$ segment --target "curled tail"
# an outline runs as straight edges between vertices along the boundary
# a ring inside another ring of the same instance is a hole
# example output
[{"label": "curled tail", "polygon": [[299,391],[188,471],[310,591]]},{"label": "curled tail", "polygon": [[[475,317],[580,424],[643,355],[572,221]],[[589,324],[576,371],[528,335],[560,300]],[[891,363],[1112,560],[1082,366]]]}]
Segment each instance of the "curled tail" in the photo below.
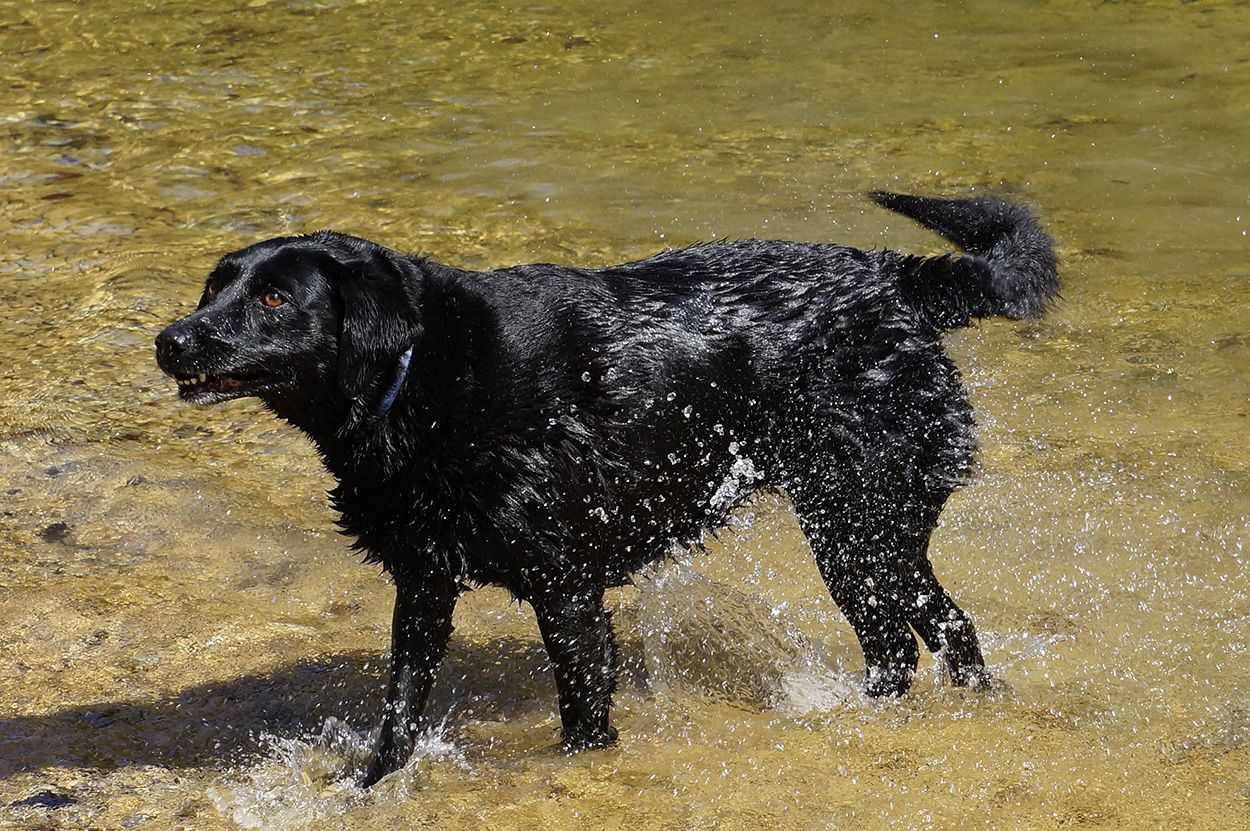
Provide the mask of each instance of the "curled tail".
[{"label": "curled tail", "polygon": [[1016,320],[1041,316],[1050,302],[1058,296],[1059,282],[1053,243],[1027,208],[988,196],[963,199],[940,199],[873,191],[871,197],[882,206],[910,218],[964,248],[964,254],[933,257],[903,256],[900,287],[905,300],[941,330],[969,325],[970,319],[1002,315]]}]

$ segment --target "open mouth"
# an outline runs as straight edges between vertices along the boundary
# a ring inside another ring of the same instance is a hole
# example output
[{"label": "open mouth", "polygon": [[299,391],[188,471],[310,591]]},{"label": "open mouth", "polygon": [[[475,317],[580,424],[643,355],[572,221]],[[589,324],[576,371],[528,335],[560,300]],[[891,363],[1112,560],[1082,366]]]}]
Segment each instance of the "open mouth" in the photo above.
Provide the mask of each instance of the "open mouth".
[{"label": "open mouth", "polygon": [[258,376],[242,377],[223,375],[210,375],[201,373],[193,376],[175,376],[181,399],[198,404],[210,404],[254,394],[264,387],[269,376]]}]

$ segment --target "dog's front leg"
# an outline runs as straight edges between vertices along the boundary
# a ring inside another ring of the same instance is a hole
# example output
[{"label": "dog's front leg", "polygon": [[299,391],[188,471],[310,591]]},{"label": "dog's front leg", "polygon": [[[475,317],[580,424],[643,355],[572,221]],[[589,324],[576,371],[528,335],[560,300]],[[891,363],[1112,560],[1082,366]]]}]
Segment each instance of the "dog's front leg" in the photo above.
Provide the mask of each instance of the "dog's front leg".
[{"label": "dog's front leg", "polygon": [[445,653],[452,629],[452,615],[460,590],[456,581],[443,577],[415,578],[395,575],[396,599],[393,617],[392,642],[392,667],[379,743],[375,754],[361,782],[362,787],[369,787],[386,775],[403,767],[411,755],[417,738],[426,726],[422,717],[435,672]]},{"label": "dog's front leg", "polygon": [[615,648],[609,613],[603,606],[603,589],[599,587],[580,587],[570,590],[554,586],[530,599],[556,677],[564,744],[571,751],[608,746],[617,740],[617,731],[609,725],[609,713],[616,675]]}]

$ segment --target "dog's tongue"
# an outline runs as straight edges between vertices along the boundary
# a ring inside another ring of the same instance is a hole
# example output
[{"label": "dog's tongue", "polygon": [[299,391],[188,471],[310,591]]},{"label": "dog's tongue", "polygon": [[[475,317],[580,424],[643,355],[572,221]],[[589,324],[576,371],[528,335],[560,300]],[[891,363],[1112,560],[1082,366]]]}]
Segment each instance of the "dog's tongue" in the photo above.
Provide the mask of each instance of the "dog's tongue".
[{"label": "dog's tongue", "polygon": [[237,389],[241,386],[241,382],[234,378],[230,377],[220,377],[209,381],[207,385],[212,391],[221,392],[227,392]]}]

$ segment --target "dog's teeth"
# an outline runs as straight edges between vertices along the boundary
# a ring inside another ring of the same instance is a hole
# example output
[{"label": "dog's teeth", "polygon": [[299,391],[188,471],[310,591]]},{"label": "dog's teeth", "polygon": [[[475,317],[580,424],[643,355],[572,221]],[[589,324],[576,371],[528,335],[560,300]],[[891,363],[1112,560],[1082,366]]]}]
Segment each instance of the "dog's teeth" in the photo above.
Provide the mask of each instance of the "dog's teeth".
[{"label": "dog's teeth", "polygon": [[201,372],[198,376],[198,381],[203,384],[206,380],[206,374]]}]

